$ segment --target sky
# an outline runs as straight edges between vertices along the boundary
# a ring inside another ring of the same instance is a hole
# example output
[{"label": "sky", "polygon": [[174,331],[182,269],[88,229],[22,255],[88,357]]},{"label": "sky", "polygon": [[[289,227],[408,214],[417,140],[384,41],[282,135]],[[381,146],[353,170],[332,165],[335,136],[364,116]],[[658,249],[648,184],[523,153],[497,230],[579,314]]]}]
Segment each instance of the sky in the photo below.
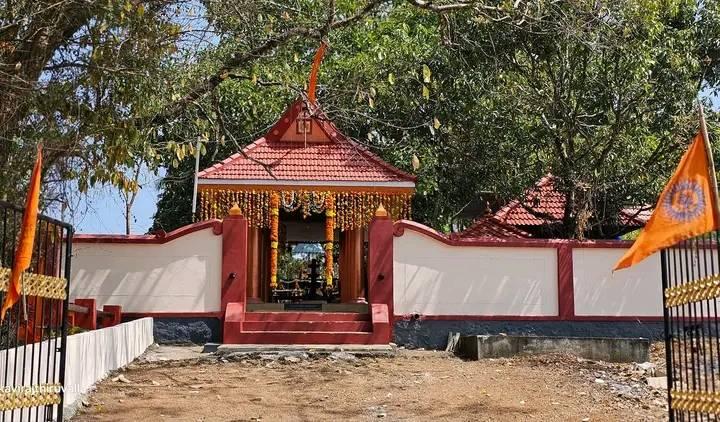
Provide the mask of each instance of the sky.
[{"label": "sky", "polygon": [[[77,233],[96,234],[125,234],[125,222],[123,210],[124,204],[117,192],[105,187],[97,187],[88,192],[85,203],[80,204],[80,211],[70,219],[75,226]],[[145,169],[142,174],[140,180],[142,188],[139,192],[132,210],[133,218],[131,225],[131,234],[146,234],[152,223],[159,192],[157,185],[164,172],[155,175]]]}]

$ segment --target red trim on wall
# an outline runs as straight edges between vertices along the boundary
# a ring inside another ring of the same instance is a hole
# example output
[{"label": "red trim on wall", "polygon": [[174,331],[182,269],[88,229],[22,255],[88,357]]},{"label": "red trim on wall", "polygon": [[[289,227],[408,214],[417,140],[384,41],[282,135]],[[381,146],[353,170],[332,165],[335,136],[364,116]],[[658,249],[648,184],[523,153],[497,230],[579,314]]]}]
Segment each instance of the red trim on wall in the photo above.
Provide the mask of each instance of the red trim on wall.
[{"label": "red trim on wall", "polygon": [[222,316],[222,312],[216,312],[123,312],[122,314],[123,318],[141,318],[145,317],[160,318],[219,318]]},{"label": "red trim on wall", "polygon": [[420,223],[408,220],[399,220],[394,223],[394,234],[397,238],[403,236],[406,229],[425,235],[441,242],[447,245],[454,246],[505,247],[534,247],[557,248],[567,245],[573,248],[618,248],[627,249],[632,245],[633,241],[613,240],[604,240],[582,241],[562,239],[520,239],[516,238],[502,239],[462,239],[452,238]]},{"label": "red trim on wall", "polygon": [[164,244],[186,235],[209,228],[213,228],[213,234],[218,235],[222,234],[222,221],[216,219],[212,220],[208,220],[188,225],[177,229],[169,233],[161,232],[151,235],[126,235],[104,234],[77,234],[73,236],[73,243],[102,243],[125,244]]},{"label": "red trim on wall", "polygon": [[642,316],[574,316],[571,318],[562,318],[558,316],[529,316],[507,315],[405,315],[396,315],[394,320],[426,320],[449,321],[460,321],[464,320],[475,321],[553,321],[557,322],[564,321],[587,322],[662,322],[664,317]]},{"label": "red trim on wall", "polygon": [[[529,316],[507,315],[419,315],[416,317],[412,315],[395,315],[394,319],[397,321],[404,321],[416,319],[421,320],[456,321],[466,320],[471,321],[566,321],[589,322],[662,322],[664,317],[660,316],[575,316],[567,320],[562,319],[558,316]],[[161,318],[222,318],[222,312],[122,312],[123,318],[140,318],[144,317]],[[328,318],[332,317],[332,313],[328,313]]]},{"label": "red trim on wall", "polygon": [[557,248],[557,271],[558,293],[558,313],[561,319],[572,319],[575,315],[574,289],[573,268],[574,268],[572,246],[565,244]]}]

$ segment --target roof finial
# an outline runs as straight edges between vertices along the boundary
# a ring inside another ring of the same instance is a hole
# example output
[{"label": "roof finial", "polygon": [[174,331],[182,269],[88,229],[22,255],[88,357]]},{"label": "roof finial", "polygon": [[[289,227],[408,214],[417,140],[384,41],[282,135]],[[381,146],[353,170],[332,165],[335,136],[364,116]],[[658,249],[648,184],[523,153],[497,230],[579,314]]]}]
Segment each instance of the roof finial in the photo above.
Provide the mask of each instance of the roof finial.
[{"label": "roof finial", "polygon": [[314,104],[316,101],[316,93],[317,79],[319,71],[320,64],[322,60],[327,47],[327,43],[323,40],[320,45],[315,55],[311,72],[309,80],[308,91],[308,99],[311,104]]}]

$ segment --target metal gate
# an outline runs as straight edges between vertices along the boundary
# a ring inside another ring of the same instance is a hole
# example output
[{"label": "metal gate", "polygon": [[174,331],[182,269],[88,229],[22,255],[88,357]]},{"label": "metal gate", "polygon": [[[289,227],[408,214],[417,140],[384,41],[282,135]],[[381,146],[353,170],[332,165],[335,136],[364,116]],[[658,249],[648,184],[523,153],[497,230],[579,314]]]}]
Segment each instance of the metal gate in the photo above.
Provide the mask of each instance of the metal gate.
[{"label": "metal gate", "polygon": [[[23,288],[24,298],[8,311],[5,319],[0,325],[0,422],[11,421],[45,421],[62,420],[64,387],[68,299],[73,227],[70,225],[45,216],[39,216],[31,266],[23,278]],[[0,201],[0,304],[5,299],[23,215],[22,208]]]},{"label": "metal gate", "polygon": [[715,420],[720,413],[720,325],[718,319],[718,298],[720,294],[720,272],[718,243],[718,233],[715,232],[680,243],[661,252],[667,373],[669,409],[670,420],[692,421]]}]

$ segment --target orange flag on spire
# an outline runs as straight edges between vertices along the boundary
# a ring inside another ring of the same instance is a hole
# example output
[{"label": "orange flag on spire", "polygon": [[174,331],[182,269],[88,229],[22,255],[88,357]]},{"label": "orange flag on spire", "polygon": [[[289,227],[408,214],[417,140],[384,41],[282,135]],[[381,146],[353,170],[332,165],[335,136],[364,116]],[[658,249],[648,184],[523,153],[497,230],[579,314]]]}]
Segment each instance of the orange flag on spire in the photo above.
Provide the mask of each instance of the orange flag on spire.
[{"label": "orange flag on spire", "polygon": [[6,312],[19,300],[21,292],[21,281],[23,272],[29,268],[31,262],[33,247],[36,231],[39,202],[42,162],[42,147],[38,146],[37,158],[33,170],[30,182],[30,185],[23,217],[18,246],[16,252],[7,293],[4,302],[0,311],[0,321],[4,320]]},{"label": "orange flag on spire", "polygon": [[718,229],[719,224],[715,211],[717,196],[711,181],[709,158],[704,143],[703,135],[699,133],[695,138],[689,150],[684,154],[676,171],[661,194],[651,217],[643,230],[632,246],[618,262],[613,270],[630,267],[657,251],[671,246],[680,241]]},{"label": "orange flag on spire", "polygon": [[314,58],[313,64],[310,76],[308,88],[308,99],[310,103],[315,103],[316,99],[316,93],[317,79],[320,65],[326,51],[327,45],[323,40],[318,49]]}]

